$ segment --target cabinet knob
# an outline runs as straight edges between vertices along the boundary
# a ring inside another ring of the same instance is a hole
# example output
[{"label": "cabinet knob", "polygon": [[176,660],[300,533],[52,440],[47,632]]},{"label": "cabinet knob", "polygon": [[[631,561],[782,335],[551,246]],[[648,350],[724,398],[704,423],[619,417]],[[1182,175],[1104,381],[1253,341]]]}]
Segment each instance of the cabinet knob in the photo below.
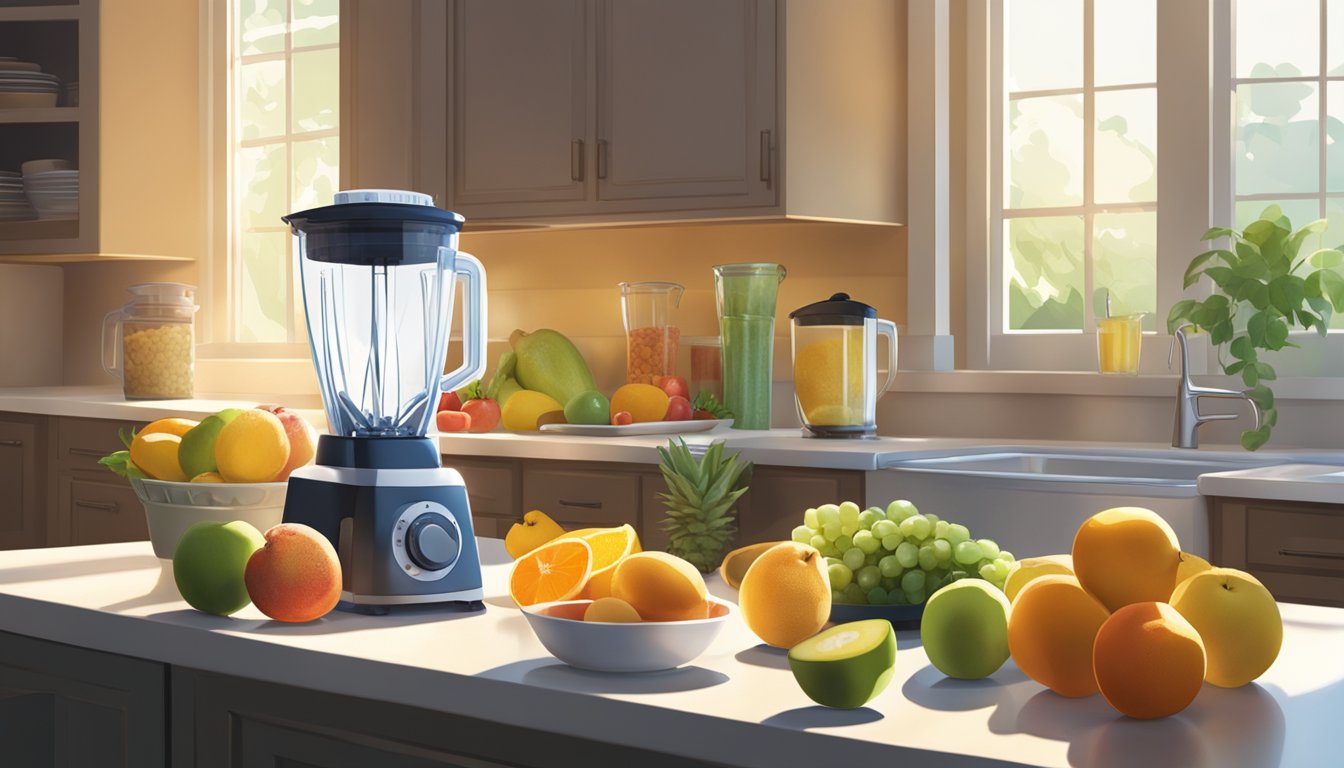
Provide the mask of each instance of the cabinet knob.
[{"label": "cabinet knob", "polygon": [[771,132],[769,129],[760,131],[760,180],[766,184],[767,189],[772,187],[772,175]]}]

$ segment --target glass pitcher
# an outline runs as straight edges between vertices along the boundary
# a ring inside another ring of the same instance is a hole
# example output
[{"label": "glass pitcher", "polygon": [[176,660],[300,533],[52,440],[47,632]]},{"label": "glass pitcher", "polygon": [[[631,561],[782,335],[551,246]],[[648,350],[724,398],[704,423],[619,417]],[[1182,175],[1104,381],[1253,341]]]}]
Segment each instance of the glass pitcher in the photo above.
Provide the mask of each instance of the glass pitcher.
[{"label": "glass pitcher", "polygon": [[619,283],[627,342],[627,383],[655,384],[660,377],[675,375],[680,330],[672,318],[685,289],[682,285],[674,282],[648,281],[650,282]]},{"label": "glass pitcher", "polygon": [[[876,435],[875,406],[877,400],[893,383],[897,367],[897,337],[894,322],[877,318],[876,309],[838,292],[827,300],[808,305],[790,313],[795,401],[800,419],[808,432],[817,437],[870,437]],[[887,336],[889,357],[887,375],[881,387],[877,386],[877,336]]]},{"label": "glass pitcher", "polygon": [[196,287],[179,283],[158,282],[133,285],[128,288],[134,299],[105,317],[102,336],[102,363],[107,372],[121,379],[126,399],[188,399],[194,397],[194,315],[199,308],[195,302]]}]

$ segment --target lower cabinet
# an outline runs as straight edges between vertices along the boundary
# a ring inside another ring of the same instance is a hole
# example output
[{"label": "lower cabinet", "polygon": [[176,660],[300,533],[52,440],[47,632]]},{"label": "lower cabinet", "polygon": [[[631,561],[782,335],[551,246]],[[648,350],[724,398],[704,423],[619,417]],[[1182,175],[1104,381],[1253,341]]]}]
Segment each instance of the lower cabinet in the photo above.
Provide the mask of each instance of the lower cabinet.
[{"label": "lower cabinet", "polygon": [[1211,527],[1211,561],[1215,566],[1236,568],[1251,573],[1280,601],[1344,607],[1344,504],[1330,504],[1209,497]]},{"label": "lower cabinet", "polygon": [[162,664],[79,648],[0,632],[0,746],[3,751],[0,765],[40,768],[48,766],[97,766],[101,768],[153,768],[167,766],[167,721],[166,700],[167,668]]},{"label": "lower cabinet", "polygon": [[47,417],[3,412],[0,416],[0,549],[14,549],[40,547],[46,542],[47,461]]}]

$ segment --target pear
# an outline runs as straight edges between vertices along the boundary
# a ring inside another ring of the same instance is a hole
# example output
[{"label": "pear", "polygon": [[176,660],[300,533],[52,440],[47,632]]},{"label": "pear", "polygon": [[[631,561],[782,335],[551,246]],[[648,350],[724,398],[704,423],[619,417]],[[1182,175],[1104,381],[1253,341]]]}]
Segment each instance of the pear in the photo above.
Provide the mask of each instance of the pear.
[{"label": "pear", "polygon": [[515,330],[509,340],[516,358],[513,374],[519,384],[524,389],[542,392],[560,403],[567,403],[578,394],[597,389],[591,371],[574,344],[562,334],[550,329],[540,329],[531,333]]}]

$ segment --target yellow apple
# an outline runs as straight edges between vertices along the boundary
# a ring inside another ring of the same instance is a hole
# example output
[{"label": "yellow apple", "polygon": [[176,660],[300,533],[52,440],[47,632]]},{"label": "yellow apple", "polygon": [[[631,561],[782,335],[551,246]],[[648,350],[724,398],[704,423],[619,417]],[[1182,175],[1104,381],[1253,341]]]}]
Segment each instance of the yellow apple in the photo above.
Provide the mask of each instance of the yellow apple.
[{"label": "yellow apple", "polygon": [[1191,553],[1182,551],[1180,554],[1180,561],[1177,572],[1176,583],[1178,585],[1190,577],[1198,573],[1208,570],[1213,567],[1207,560]]},{"label": "yellow apple", "polygon": [[1074,575],[1072,556],[1067,554],[1058,554],[1045,556],[1026,558],[1017,561],[1010,569],[1005,581],[1003,591],[1010,604],[1023,587],[1038,577],[1048,575]]},{"label": "yellow apple", "polygon": [[1283,629],[1278,606],[1269,591],[1250,574],[1231,568],[1210,568],[1179,583],[1169,602],[1198,632],[1204,643],[1207,655],[1205,681],[1226,688],[1239,687],[1257,678],[1271,666],[1280,651]]}]

